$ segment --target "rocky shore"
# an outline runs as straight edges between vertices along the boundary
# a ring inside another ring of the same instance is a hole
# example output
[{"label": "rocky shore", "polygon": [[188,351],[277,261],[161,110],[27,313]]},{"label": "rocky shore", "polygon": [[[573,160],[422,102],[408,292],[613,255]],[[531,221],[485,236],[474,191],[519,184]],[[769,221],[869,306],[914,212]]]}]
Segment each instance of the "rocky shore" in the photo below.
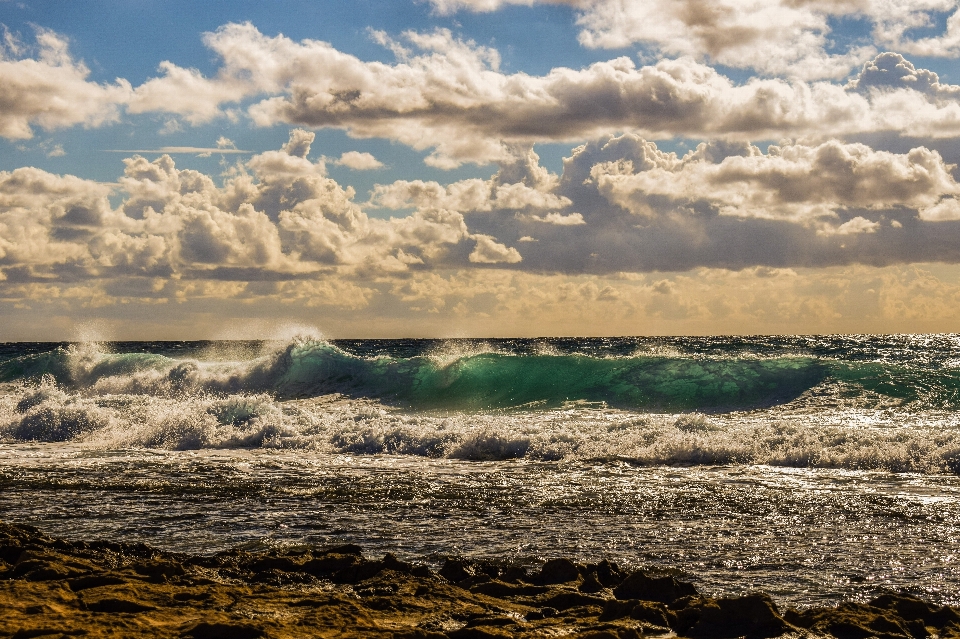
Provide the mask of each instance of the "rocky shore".
[{"label": "rocky shore", "polygon": [[197,639],[316,637],[472,638],[558,636],[598,639],[619,639],[670,634],[691,638],[831,636],[841,639],[911,639],[960,637],[960,610],[889,592],[865,603],[845,603],[836,607],[781,611],[765,593],[723,599],[703,596],[691,585],[672,576],[623,571],[608,562],[577,564],[565,559],[550,560],[537,569],[450,559],[437,571],[387,555],[381,559],[364,558],[359,547],[350,545],[265,553],[233,551],[211,556],[176,555],[143,545],[101,541],[67,541],[46,536],[35,528],[0,523],[0,636],[20,639],[66,637],[179,637]]}]

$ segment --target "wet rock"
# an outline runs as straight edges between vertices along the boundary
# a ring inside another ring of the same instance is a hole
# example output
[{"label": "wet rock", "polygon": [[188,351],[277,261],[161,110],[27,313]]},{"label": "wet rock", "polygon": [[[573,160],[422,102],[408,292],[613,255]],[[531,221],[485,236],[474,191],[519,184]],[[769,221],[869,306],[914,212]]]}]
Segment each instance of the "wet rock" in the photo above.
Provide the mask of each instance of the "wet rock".
[{"label": "wet rock", "polygon": [[160,582],[167,581],[173,578],[182,576],[186,574],[185,568],[178,562],[174,560],[152,560],[135,564],[133,568],[136,573],[146,577],[151,580]]},{"label": "wet rock", "polygon": [[627,575],[620,570],[617,565],[612,563],[607,560],[603,560],[597,564],[588,565],[588,568],[595,576],[598,582],[607,588],[611,588],[621,584]]},{"label": "wet rock", "polygon": [[356,565],[361,562],[361,558],[352,554],[348,554],[329,553],[307,561],[302,565],[301,569],[305,572],[319,578],[328,577],[332,575]]},{"label": "wet rock", "polygon": [[912,635],[905,621],[892,611],[874,607],[870,605],[847,602],[833,608],[808,610],[803,612],[789,611],[784,617],[792,624],[818,633],[827,634],[842,639],[864,639],[868,637],[876,637],[880,639],[903,639]]},{"label": "wet rock", "polygon": [[580,568],[568,559],[562,558],[546,561],[539,572],[531,578],[534,583],[547,585],[567,583],[579,580],[581,576]]},{"label": "wet rock", "polygon": [[55,561],[36,559],[30,559],[25,561],[20,561],[9,571],[12,578],[22,578],[29,581],[46,581],[63,580],[83,574],[83,570],[70,567]]},{"label": "wet rock", "polygon": [[589,595],[574,591],[564,591],[541,600],[542,604],[562,611],[581,606],[597,606],[602,609],[606,603],[605,599]]},{"label": "wet rock", "polygon": [[103,574],[95,574],[68,579],[67,583],[70,589],[76,592],[92,588],[115,585],[120,585],[126,583],[126,580],[118,576]]},{"label": "wet rock", "polygon": [[256,558],[249,565],[250,570],[257,572],[275,571],[286,572],[298,572],[303,570],[303,562],[298,562],[288,557],[266,556],[268,557]]},{"label": "wet rock", "polygon": [[538,610],[530,611],[526,616],[527,621],[537,621],[556,616],[559,612],[557,609],[549,607],[543,607]]},{"label": "wet rock", "polygon": [[599,617],[600,621],[606,621],[619,619],[628,617],[633,609],[639,602],[636,600],[607,600],[604,605],[603,611]]},{"label": "wet rock", "polygon": [[526,584],[512,584],[496,580],[491,580],[486,582],[474,585],[469,588],[470,592],[496,597],[536,596],[549,591],[549,587]]},{"label": "wet rock", "polygon": [[500,579],[505,582],[511,583],[515,583],[529,580],[528,572],[523,566],[511,566],[503,570],[500,576]]},{"label": "wet rock", "polygon": [[446,633],[449,639],[501,639],[505,637],[511,637],[511,634],[503,629],[490,627],[477,627],[469,628],[466,627]]},{"label": "wet rock", "polygon": [[678,580],[671,576],[652,577],[641,571],[636,571],[624,579],[612,592],[617,599],[634,599],[665,603],[669,603],[684,597],[695,596],[699,593],[692,584]]},{"label": "wet rock", "polygon": [[661,603],[632,600],[614,600],[606,600],[602,613],[599,618],[600,621],[606,621],[629,618],[654,626],[665,628],[670,628],[675,624],[676,614],[669,610]]},{"label": "wet rock", "polygon": [[0,544],[0,560],[6,563],[11,564],[17,561],[23,551],[23,547],[16,543],[7,543],[5,544]]},{"label": "wet rock", "polygon": [[[531,572],[501,563],[448,559],[438,576],[426,567],[404,562],[389,554],[378,560],[366,559],[353,547],[257,553],[236,550],[209,557],[189,557],[162,552],[140,544],[105,542],[67,542],[46,537],[29,529],[0,523],[0,542],[15,559],[0,577],[0,637],[147,636],[165,639],[270,637],[276,639],[317,636],[394,637],[406,639],[441,639],[445,637],[515,637],[529,639],[552,636],[630,639],[672,631],[689,639],[764,638],[785,634],[844,639],[928,639],[934,634],[943,639],[960,639],[960,615],[957,610],[891,592],[869,602],[780,614],[767,595],[715,599],[698,595],[692,585],[669,577],[654,577],[641,572],[626,576],[608,562],[580,565],[568,560],[554,560]],[[50,580],[34,580],[44,568],[51,568]]]},{"label": "wet rock", "polygon": [[702,638],[746,637],[750,639],[762,639],[779,636],[796,629],[785,621],[768,595],[758,593],[741,597],[707,600],[699,609],[699,620],[688,632],[689,637]]},{"label": "wet rock", "polygon": [[452,583],[458,583],[468,579],[474,575],[473,567],[469,564],[460,560],[451,558],[447,558],[439,573],[444,578]]},{"label": "wet rock", "polygon": [[604,590],[604,586],[597,580],[595,573],[589,571],[583,578],[582,582],[578,588],[581,592],[590,593],[596,593]]},{"label": "wet rock", "polygon": [[661,604],[650,602],[638,602],[630,611],[629,616],[633,619],[644,622],[653,626],[669,628],[675,623],[676,615]]},{"label": "wet rock", "polygon": [[518,620],[512,617],[492,616],[483,616],[471,620],[463,627],[468,628],[487,626],[501,627],[506,626],[516,625]]},{"label": "wet rock", "polygon": [[448,635],[447,634],[418,628],[394,632],[391,639],[447,639]]},{"label": "wet rock", "polygon": [[92,612],[107,613],[139,613],[158,609],[154,606],[140,602],[125,599],[108,597],[102,599],[85,602],[86,609]]},{"label": "wet rock", "polygon": [[950,624],[960,625],[960,615],[953,609],[946,606],[934,605],[911,596],[890,593],[879,596],[870,601],[868,605],[874,608],[889,610],[894,612],[902,619],[906,621],[920,621],[925,626],[931,626],[942,629]]},{"label": "wet rock", "polygon": [[185,639],[258,639],[266,636],[265,631],[250,624],[235,624],[201,622],[183,632],[181,636]]}]

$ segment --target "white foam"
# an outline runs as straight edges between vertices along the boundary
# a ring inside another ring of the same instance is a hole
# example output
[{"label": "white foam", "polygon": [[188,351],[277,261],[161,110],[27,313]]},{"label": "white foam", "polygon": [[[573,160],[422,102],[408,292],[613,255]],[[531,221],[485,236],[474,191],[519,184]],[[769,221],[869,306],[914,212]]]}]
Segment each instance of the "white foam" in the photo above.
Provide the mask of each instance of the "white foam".
[{"label": "white foam", "polygon": [[[588,405],[572,405],[556,410],[524,410],[482,414],[458,413],[408,413],[376,403],[333,395],[293,401],[279,401],[267,393],[229,392],[238,367],[231,363],[166,362],[163,366],[97,378],[89,388],[73,391],[57,386],[49,376],[34,385],[7,385],[0,393],[0,439],[11,441],[71,441],[104,448],[138,448],[184,449],[261,447],[303,449],[360,455],[390,454],[480,460],[524,458],[534,460],[617,460],[642,465],[765,464],[780,466],[867,469],[928,473],[960,473],[960,415],[943,412],[907,413],[845,406],[784,408],[716,416],[641,414]],[[75,364],[90,373],[105,360],[97,350],[78,350]],[[271,355],[257,363],[243,365],[245,383],[272,366]]]}]

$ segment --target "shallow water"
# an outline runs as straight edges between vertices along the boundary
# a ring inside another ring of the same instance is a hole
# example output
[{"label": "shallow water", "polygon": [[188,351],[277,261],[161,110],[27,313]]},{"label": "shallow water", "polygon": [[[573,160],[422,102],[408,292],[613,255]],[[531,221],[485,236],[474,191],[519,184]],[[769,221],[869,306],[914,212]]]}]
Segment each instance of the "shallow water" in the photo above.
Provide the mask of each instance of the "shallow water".
[{"label": "shallow water", "polygon": [[956,409],[960,348],[956,336],[858,336],[829,338],[754,338],[349,342],[232,343],[4,345],[0,353],[0,519],[37,525],[55,535],[139,540],[181,552],[210,553],[238,545],[359,543],[369,552],[434,562],[449,554],[527,562],[559,556],[680,570],[709,593],[771,592],[778,600],[800,605],[870,597],[882,588],[902,589],[939,601],[960,604],[960,576],[954,554],[960,532],[960,416]]}]

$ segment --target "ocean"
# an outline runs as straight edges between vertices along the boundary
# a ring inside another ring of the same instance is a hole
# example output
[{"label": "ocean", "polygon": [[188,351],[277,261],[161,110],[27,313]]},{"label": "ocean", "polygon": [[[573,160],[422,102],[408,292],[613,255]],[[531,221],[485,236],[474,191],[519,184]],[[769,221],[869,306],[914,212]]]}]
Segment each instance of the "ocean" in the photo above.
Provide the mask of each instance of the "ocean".
[{"label": "ocean", "polygon": [[680,574],[711,595],[761,590],[797,607],[868,598],[890,588],[944,603],[960,605],[960,335],[827,336],[421,340],[331,340],[304,336],[286,341],[0,343],[0,521],[30,524],[64,538],[142,541],[167,550],[208,554],[228,549],[356,543],[373,556],[391,552],[402,558],[439,565],[447,555],[528,564],[560,556]]}]

